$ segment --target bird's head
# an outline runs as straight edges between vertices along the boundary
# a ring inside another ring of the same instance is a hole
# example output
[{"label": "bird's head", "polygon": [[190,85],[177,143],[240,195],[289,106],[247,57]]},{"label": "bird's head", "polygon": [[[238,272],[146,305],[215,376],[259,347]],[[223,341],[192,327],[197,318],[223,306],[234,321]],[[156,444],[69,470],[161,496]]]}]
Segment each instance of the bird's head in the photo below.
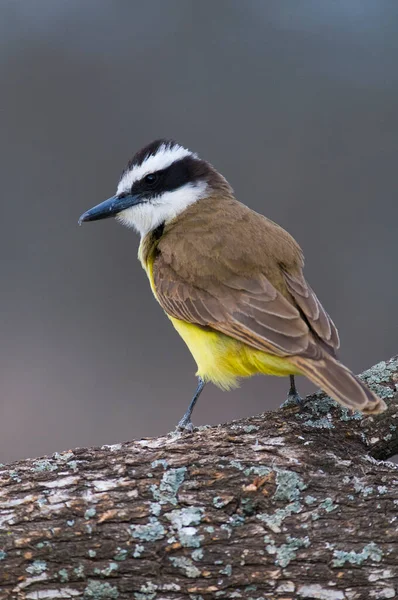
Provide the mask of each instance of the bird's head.
[{"label": "bird's head", "polygon": [[143,236],[155,229],[163,223],[168,223],[192,204],[210,195],[219,189],[231,190],[224,178],[208,163],[202,160],[194,153],[173,141],[167,140],[156,140],[136,153],[123,172],[114,196],[87,211],[80,217],[79,223],[114,217],[128,227],[133,227]]}]

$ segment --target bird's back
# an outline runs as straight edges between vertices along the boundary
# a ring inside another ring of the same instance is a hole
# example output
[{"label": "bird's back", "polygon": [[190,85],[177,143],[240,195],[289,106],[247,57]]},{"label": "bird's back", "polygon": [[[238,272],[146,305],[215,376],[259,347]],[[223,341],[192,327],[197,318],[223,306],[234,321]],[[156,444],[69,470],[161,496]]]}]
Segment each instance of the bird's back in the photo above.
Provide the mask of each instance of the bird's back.
[{"label": "bird's back", "polygon": [[227,281],[255,279],[261,274],[284,296],[291,302],[294,302],[282,274],[281,269],[295,274],[301,272],[304,263],[301,248],[290,234],[277,224],[252,210],[229,195],[228,197],[208,197],[191,206],[173,221],[166,226],[156,248],[165,259],[187,282],[198,285],[199,279],[213,281],[217,279],[222,282]]}]

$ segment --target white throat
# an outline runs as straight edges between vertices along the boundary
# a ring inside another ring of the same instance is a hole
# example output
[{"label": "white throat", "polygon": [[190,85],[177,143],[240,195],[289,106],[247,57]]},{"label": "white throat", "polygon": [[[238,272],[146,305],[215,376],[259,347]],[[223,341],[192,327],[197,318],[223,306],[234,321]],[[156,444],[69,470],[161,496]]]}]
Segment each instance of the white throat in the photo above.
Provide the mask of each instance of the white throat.
[{"label": "white throat", "polygon": [[133,228],[143,237],[151,231],[155,229],[162,223],[168,223],[197,201],[205,197],[207,188],[207,183],[202,181],[195,184],[191,183],[186,184],[175,190],[165,192],[157,197],[122,211],[115,217],[125,226]]}]

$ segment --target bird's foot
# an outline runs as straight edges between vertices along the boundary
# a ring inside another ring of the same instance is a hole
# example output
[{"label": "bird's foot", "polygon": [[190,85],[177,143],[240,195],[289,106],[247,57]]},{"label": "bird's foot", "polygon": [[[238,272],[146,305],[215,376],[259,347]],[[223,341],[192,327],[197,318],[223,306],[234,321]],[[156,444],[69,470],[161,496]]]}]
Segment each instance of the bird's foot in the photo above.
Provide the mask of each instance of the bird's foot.
[{"label": "bird's foot", "polygon": [[297,406],[302,407],[304,403],[304,399],[296,392],[294,393],[289,393],[286,399],[280,406],[280,408],[291,408],[295,406]]},{"label": "bird's foot", "polygon": [[194,429],[194,427],[190,417],[190,415],[184,415],[177,425],[176,428],[176,432],[193,433]]}]

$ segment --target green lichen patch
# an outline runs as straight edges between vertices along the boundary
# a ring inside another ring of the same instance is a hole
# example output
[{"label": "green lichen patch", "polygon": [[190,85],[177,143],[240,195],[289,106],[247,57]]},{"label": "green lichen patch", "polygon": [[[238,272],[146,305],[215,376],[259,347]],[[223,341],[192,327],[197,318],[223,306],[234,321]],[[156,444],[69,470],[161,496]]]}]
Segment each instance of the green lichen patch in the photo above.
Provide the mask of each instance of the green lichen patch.
[{"label": "green lichen patch", "polygon": [[337,402],[322,392],[318,392],[311,396],[311,402],[306,406],[311,410],[313,417],[318,418],[329,415],[332,410],[340,406]]},{"label": "green lichen patch", "polygon": [[178,535],[179,540],[182,546],[187,547],[192,547],[199,548],[204,538],[204,535],[198,535],[196,527],[184,527],[179,530]]},{"label": "green lichen patch", "polygon": [[204,509],[198,506],[188,506],[190,507],[177,509],[172,511],[165,516],[169,519],[174,527],[185,527],[189,525],[197,525],[201,522],[204,511]]},{"label": "green lichen patch", "polygon": [[58,574],[61,582],[64,583],[68,582],[69,581],[69,577],[68,573],[66,569],[62,569],[58,571]]},{"label": "green lichen patch", "polygon": [[245,497],[241,499],[241,508],[244,514],[247,515],[251,515],[255,513],[256,512],[257,504],[254,498],[252,497]]},{"label": "green lichen patch", "polygon": [[185,508],[179,509],[174,510],[167,514],[166,513],[166,518],[171,521],[171,523],[176,529],[183,527],[191,525],[196,525],[200,524],[203,515],[204,509],[200,507],[189,507]]},{"label": "green lichen patch", "polygon": [[343,566],[347,562],[354,565],[362,565],[365,560],[370,560],[374,562],[381,562],[383,555],[383,551],[373,541],[365,546],[360,552],[350,551],[334,550],[333,555],[335,557],[332,563],[332,567],[339,567]]},{"label": "green lichen patch", "polygon": [[33,470],[36,472],[41,472],[52,471],[57,470],[58,466],[47,459],[41,459],[43,460],[38,460],[33,462]]},{"label": "green lichen patch", "polygon": [[116,552],[113,557],[115,559],[113,560],[121,561],[125,561],[128,556],[128,550],[118,547]]},{"label": "green lichen patch", "polygon": [[96,515],[96,509],[93,507],[86,509],[84,516],[85,519],[88,520]]},{"label": "green lichen patch", "polygon": [[233,527],[238,527],[244,524],[246,519],[245,518],[243,515],[234,514],[230,516],[229,521],[229,522],[232,526]]},{"label": "green lichen patch", "polygon": [[243,427],[244,432],[247,433],[251,433],[259,430],[259,427],[254,425],[247,425]]},{"label": "green lichen patch", "polygon": [[137,600],[153,600],[157,595],[158,586],[149,581],[146,583],[140,586],[140,592],[138,592],[134,593],[134,598]]},{"label": "green lichen patch", "polygon": [[155,516],[159,516],[159,515],[161,512],[161,504],[157,502],[151,502],[150,505],[150,512]]},{"label": "green lichen patch", "polygon": [[340,417],[341,421],[362,420],[363,418],[363,413],[362,413],[358,411],[357,410],[353,411],[350,410],[345,407],[341,407],[341,413]]},{"label": "green lichen patch", "polygon": [[85,577],[84,566],[85,565],[79,565],[73,569],[73,571],[75,575],[78,579],[82,579]]},{"label": "green lichen patch", "polygon": [[369,369],[362,373],[361,378],[363,380],[371,387],[375,384],[388,383],[393,375],[397,372],[398,368],[398,360],[395,359],[388,362],[382,361]]},{"label": "green lichen patch", "polygon": [[131,525],[130,527],[132,535],[135,538],[146,541],[156,541],[161,539],[165,537],[166,531],[161,523],[154,517],[149,517],[149,523],[141,525]]},{"label": "green lichen patch", "polygon": [[257,518],[266,524],[272,531],[277,533],[281,531],[281,525],[286,518],[290,516],[294,513],[298,513],[302,510],[301,506],[299,502],[289,503],[284,509],[277,509],[273,514],[263,513],[257,514]]},{"label": "green lichen patch", "polygon": [[314,504],[317,500],[314,496],[310,495],[307,495],[304,500],[305,504],[310,505]]},{"label": "green lichen patch", "polygon": [[199,549],[194,550],[191,554],[193,560],[198,561],[202,559],[204,555],[203,551],[200,547]]},{"label": "green lichen patch", "polygon": [[179,467],[181,468],[171,469],[165,472],[158,487],[156,484],[151,486],[151,491],[155,500],[156,500],[162,504],[170,503],[176,505],[177,503],[177,496],[179,489],[183,482],[187,471],[186,467]]},{"label": "green lichen patch", "polygon": [[339,507],[338,506],[334,504],[332,499],[329,497],[328,496],[319,506],[319,508],[324,510],[328,513],[329,513],[337,509]]},{"label": "green lichen patch", "polygon": [[116,587],[111,585],[108,583],[104,583],[94,580],[90,580],[86,588],[85,588],[83,597],[87,600],[114,600],[119,597],[119,593]]},{"label": "green lichen patch", "polygon": [[26,568],[26,571],[30,574],[34,575],[38,575],[42,573],[47,570],[47,563],[44,561],[37,560],[33,562]]},{"label": "green lichen patch", "polygon": [[193,526],[200,524],[204,510],[203,508],[197,507],[188,507],[186,508],[174,510],[167,514],[166,517],[171,523],[172,528],[176,532],[182,546],[187,547],[194,547],[198,548],[205,537],[197,534],[197,528]]},{"label": "green lichen patch", "polygon": [[41,549],[47,546],[51,546],[50,542],[47,540],[42,541],[44,542],[38,542],[36,545],[37,548],[40,549]]},{"label": "green lichen patch", "polygon": [[10,470],[8,473],[10,478],[14,481],[18,483],[22,483],[22,479],[20,475],[19,474],[17,469],[13,469],[15,470]]},{"label": "green lichen patch", "polygon": [[201,574],[200,570],[196,567],[191,559],[186,557],[169,557],[170,562],[176,567],[181,569],[187,577],[196,578],[200,576]]},{"label": "green lichen patch", "polygon": [[169,465],[168,461],[164,459],[160,459],[156,460],[151,463],[151,467],[154,469],[160,466],[164,468],[162,469],[167,469]]},{"label": "green lichen patch", "polygon": [[293,502],[298,500],[300,496],[300,492],[307,487],[298,473],[291,471],[275,469],[276,471],[276,490],[274,494],[274,500]]},{"label": "green lichen patch", "polygon": [[6,552],[1,550],[0,553],[0,560],[5,560],[7,556],[7,553]]},{"label": "green lichen patch", "polygon": [[229,539],[232,535],[232,528],[226,524],[222,524],[220,527],[220,529],[226,532]]},{"label": "green lichen patch", "polygon": [[181,590],[181,586],[175,583],[171,583],[164,583],[161,587],[162,591],[172,591],[176,592]]},{"label": "green lichen patch", "polygon": [[[243,469],[244,471],[244,467],[240,461],[236,460],[231,460],[230,462],[229,460],[229,465],[232,467],[242,471]],[[225,465],[220,465],[221,468],[225,468]]]},{"label": "green lichen patch", "polygon": [[269,467],[261,465],[256,465],[247,468],[244,470],[244,474],[249,477],[251,475],[256,475],[262,477],[270,474],[272,470]]},{"label": "green lichen patch", "polygon": [[102,577],[107,577],[111,576],[114,572],[118,570],[119,566],[116,562],[110,562],[107,567],[101,568],[103,569],[96,568],[94,569],[94,573],[101,576]]},{"label": "green lichen patch", "polygon": [[354,485],[354,490],[358,493],[362,494],[365,498],[366,497],[373,493],[374,491],[373,487],[369,486],[368,486],[361,481],[358,477],[354,477],[353,483]]},{"label": "green lichen patch", "polygon": [[137,544],[135,547],[133,554],[134,559],[135,558],[139,558],[144,551],[145,549],[143,545]]},{"label": "green lichen patch", "polygon": [[314,419],[309,419],[303,422],[303,425],[310,427],[321,429],[332,429],[335,427],[331,419],[331,416],[326,416],[318,419],[312,420]]},{"label": "green lichen patch", "polygon": [[64,462],[68,462],[75,456],[73,452],[71,451],[67,451],[60,453],[56,452],[52,455],[54,460]]},{"label": "green lichen patch", "polygon": [[289,565],[292,560],[296,558],[297,554],[297,550],[301,548],[310,546],[310,541],[308,537],[302,538],[295,538],[287,535],[287,543],[280,546],[276,546],[273,542],[268,544],[266,547],[266,549],[269,554],[276,555],[275,564],[283,568]]},{"label": "green lichen patch", "polygon": [[231,564],[227,564],[224,568],[219,571],[220,574],[225,574],[223,575],[231,576],[232,574],[232,566]]},{"label": "green lichen patch", "polygon": [[390,399],[394,398],[395,394],[395,391],[389,387],[377,384],[373,384],[370,386],[377,396],[383,399],[383,400]]},{"label": "green lichen patch", "polygon": [[398,360],[395,359],[388,362],[382,361],[364,372],[360,377],[381,399],[390,399],[395,396],[395,392],[393,388],[388,385],[381,385],[384,384],[390,384],[393,376],[398,371]]}]

